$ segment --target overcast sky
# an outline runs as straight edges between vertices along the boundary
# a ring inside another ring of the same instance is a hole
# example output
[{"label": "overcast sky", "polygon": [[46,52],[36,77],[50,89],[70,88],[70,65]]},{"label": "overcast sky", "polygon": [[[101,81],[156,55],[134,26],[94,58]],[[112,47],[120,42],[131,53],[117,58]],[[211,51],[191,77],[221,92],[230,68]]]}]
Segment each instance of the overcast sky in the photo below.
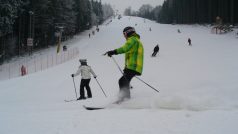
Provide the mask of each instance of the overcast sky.
[{"label": "overcast sky", "polygon": [[138,10],[141,6],[141,5],[145,4],[149,4],[153,6],[154,7],[158,5],[162,5],[164,0],[102,0],[102,3],[106,3],[111,4],[111,5],[122,13],[124,12],[125,8],[129,7],[130,5],[133,10]]}]

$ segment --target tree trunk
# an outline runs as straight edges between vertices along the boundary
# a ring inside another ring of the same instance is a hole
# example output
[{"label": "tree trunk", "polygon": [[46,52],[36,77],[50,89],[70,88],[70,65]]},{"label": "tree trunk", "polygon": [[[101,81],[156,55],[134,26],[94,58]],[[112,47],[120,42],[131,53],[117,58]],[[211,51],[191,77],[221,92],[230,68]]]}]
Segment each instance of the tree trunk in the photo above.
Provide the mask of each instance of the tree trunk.
[{"label": "tree trunk", "polygon": [[234,25],[234,0],[231,0],[230,7],[231,8],[230,13],[230,20],[232,25]]}]

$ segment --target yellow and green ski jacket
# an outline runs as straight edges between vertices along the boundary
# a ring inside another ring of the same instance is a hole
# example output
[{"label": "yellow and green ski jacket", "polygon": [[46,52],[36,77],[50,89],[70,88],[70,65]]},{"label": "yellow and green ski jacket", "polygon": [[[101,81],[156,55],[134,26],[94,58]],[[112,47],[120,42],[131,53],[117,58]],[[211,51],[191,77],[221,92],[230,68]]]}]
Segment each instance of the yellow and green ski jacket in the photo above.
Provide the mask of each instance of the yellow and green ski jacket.
[{"label": "yellow and green ski jacket", "polygon": [[143,67],[144,49],[142,44],[139,38],[139,35],[135,34],[132,35],[132,36],[128,38],[125,44],[121,47],[117,49],[116,48],[116,53],[119,54],[125,53],[125,68],[131,70],[138,72],[141,76],[143,68]]}]

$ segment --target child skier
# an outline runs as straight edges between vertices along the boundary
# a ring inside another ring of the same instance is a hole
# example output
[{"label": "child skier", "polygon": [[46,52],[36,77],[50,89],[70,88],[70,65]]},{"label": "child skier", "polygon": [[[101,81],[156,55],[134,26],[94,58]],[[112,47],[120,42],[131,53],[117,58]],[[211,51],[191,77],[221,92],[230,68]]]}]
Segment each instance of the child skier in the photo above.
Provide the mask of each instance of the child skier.
[{"label": "child skier", "polygon": [[86,88],[87,92],[88,98],[92,98],[92,95],[91,90],[89,85],[91,78],[91,73],[94,77],[95,78],[97,77],[93,70],[92,70],[90,66],[87,65],[87,60],[85,59],[80,59],[81,66],[79,66],[79,68],[76,73],[71,75],[73,77],[77,76],[77,75],[81,74],[80,92],[80,96],[77,100],[87,99],[86,98],[84,92],[84,87]]}]

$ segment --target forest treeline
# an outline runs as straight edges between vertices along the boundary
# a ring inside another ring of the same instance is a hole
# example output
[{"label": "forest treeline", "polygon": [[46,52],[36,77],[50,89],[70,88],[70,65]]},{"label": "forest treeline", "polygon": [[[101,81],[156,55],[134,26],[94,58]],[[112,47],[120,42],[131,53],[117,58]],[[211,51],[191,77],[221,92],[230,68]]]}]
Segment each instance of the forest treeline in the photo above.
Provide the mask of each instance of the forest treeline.
[{"label": "forest treeline", "polygon": [[13,56],[23,54],[27,52],[27,41],[30,37],[34,49],[39,49],[53,45],[57,44],[57,36],[61,31],[62,37],[62,41],[66,40],[73,37],[74,35],[90,28],[95,25],[99,25],[105,20],[115,14],[110,4],[102,4],[101,0],[100,1],[92,0],[0,0],[0,60],[1,62],[6,59]]},{"label": "forest treeline", "polygon": [[234,25],[238,23],[238,1],[236,0],[165,0],[163,4],[155,7],[152,7],[150,4],[142,5],[138,11],[133,11],[130,6],[125,10],[124,14],[126,15],[133,16],[139,16],[145,18],[152,19],[150,20],[155,20],[160,23],[165,23],[170,24],[174,23],[181,24],[192,24],[196,23],[203,24],[212,24],[216,22],[217,17],[221,18],[223,23],[230,24]]}]

